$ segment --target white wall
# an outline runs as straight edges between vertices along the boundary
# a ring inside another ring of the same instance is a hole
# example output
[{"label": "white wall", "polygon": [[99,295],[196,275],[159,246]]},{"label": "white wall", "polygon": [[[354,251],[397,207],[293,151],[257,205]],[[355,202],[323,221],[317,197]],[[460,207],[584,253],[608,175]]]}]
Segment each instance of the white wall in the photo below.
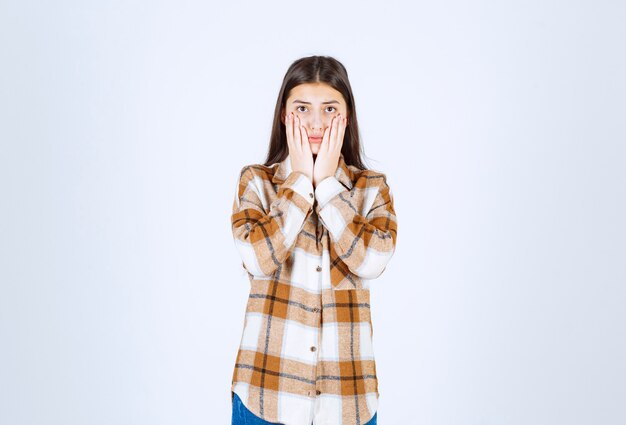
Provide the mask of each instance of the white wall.
[{"label": "white wall", "polygon": [[0,18],[0,424],[225,424],[230,422],[230,384],[249,285],[232,242],[230,212],[238,171],[246,164],[264,160],[274,105],[283,75],[292,60],[313,54],[333,55],[346,65],[353,86],[368,164],[386,173],[394,192],[399,228],[397,251],[385,273],[372,288],[374,339],[379,379],[381,424],[478,425],[626,424],[626,224],[626,48],[626,5],[622,2],[533,0],[514,2],[268,2],[1,2]]}]

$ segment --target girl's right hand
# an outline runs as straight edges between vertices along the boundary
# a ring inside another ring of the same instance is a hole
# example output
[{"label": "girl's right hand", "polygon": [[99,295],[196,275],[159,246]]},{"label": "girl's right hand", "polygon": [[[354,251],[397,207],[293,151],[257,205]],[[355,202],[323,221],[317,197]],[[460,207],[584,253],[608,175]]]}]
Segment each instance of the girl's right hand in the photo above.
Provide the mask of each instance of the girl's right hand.
[{"label": "girl's right hand", "polygon": [[298,171],[304,173],[312,182],[314,163],[313,158],[307,134],[305,129],[301,124],[299,117],[294,116],[293,112],[289,112],[286,117],[285,121],[287,142],[290,156],[292,171]]}]

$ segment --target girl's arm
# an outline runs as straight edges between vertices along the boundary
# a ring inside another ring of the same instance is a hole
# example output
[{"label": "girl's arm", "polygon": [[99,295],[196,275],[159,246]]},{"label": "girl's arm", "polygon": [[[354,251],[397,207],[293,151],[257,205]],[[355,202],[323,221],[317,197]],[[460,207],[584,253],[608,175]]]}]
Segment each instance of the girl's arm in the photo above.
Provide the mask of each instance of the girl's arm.
[{"label": "girl's arm", "polygon": [[350,191],[333,176],[325,178],[314,188],[317,201],[316,211],[323,225],[328,229],[332,243],[341,260],[346,264],[352,273],[363,278],[372,279],[381,275],[395,250],[397,231],[397,221],[393,204],[393,195],[384,174],[370,171],[360,176]]},{"label": "girl's arm", "polygon": [[290,255],[296,239],[313,207],[314,200],[312,180],[303,173],[293,170],[279,188],[277,193],[278,198],[269,205],[262,186],[271,184],[263,172],[255,172],[254,166],[246,166],[241,171],[233,206],[231,219],[234,241],[243,261],[242,265],[249,273],[257,277],[270,277],[276,270]]}]

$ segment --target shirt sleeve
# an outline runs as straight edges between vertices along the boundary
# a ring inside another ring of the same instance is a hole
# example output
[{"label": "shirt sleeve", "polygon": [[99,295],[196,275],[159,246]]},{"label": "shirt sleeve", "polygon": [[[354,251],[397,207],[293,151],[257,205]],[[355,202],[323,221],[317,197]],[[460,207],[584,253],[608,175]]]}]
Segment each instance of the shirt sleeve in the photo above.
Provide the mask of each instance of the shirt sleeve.
[{"label": "shirt sleeve", "polygon": [[330,176],[321,181],[314,190],[317,202],[316,211],[322,223],[329,231],[331,242],[340,258],[355,275],[363,278],[372,279],[381,275],[395,250],[397,231],[397,221],[393,203],[393,195],[384,175],[379,173],[375,184],[367,183],[368,179],[372,179],[372,175],[363,176],[356,182],[351,190],[342,185],[335,176]]},{"label": "shirt sleeve", "polygon": [[275,201],[269,204],[263,187],[271,183],[254,171],[253,166],[246,166],[241,171],[233,204],[231,220],[234,241],[242,260],[242,266],[251,274],[258,277],[269,277],[289,257],[308,215],[313,211],[314,195],[312,182],[305,174],[298,171],[292,171],[279,187]]}]

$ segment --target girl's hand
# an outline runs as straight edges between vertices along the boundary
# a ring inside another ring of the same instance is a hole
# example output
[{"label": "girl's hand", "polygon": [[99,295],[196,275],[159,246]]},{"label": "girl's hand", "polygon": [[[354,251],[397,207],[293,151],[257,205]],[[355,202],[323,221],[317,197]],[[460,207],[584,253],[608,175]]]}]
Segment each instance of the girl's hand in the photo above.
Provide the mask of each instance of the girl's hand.
[{"label": "girl's hand", "polygon": [[292,171],[299,171],[305,174],[311,181],[313,176],[313,169],[314,163],[309,141],[305,129],[301,125],[299,117],[294,116],[293,112],[289,112],[285,119],[287,141],[291,163]]},{"label": "girl's hand", "polygon": [[339,114],[332,119],[331,124],[325,131],[323,137],[314,165],[313,176],[313,185],[317,186],[321,181],[330,176],[334,176],[336,172],[343,143],[347,119]]}]

